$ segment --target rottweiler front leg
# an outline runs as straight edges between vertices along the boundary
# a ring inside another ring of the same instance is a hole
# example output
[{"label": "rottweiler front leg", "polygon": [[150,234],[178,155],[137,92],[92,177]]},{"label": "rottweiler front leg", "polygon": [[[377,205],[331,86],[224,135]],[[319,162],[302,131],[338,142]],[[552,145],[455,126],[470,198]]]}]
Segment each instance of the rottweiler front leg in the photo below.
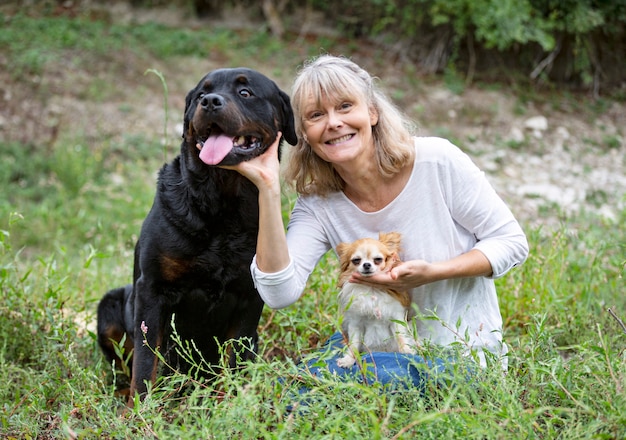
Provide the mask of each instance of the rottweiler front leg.
[{"label": "rottweiler front leg", "polygon": [[136,292],[134,322],[134,350],[132,368],[132,376],[128,406],[133,407],[135,394],[139,395],[142,400],[147,392],[147,382],[155,383],[157,374],[158,359],[155,353],[161,349],[165,332],[165,327],[168,323],[166,318],[167,312],[160,295],[154,294],[152,290],[146,287],[140,277],[135,286]]},{"label": "rottweiler front leg", "polygon": [[[227,352],[229,367],[233,369],[237,368],[239,359],[246,361],[254,358],[258,349],[258,337],[257,328],[264,304],[260,297],[258,295],[248,300],[242,301],[244,306],[236,311],[235,319],[231,322],[229,331],[227,333],[227,338],[235,340],[235,346],[230,346]],[[238,353],[233,353],[234,348]]]}]

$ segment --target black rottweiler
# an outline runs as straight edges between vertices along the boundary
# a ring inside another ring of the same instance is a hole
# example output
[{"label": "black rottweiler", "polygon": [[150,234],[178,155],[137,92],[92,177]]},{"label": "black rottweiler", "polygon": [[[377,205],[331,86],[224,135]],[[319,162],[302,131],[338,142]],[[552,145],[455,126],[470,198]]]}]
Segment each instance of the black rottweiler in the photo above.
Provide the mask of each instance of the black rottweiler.
[{"label": "black rottweiler", "polygon": [[[145,395],[147,381],[154,381],[157,375],[157,358],[151,350],[158,349],[172,367],[188,372],[191,364],[178,354],[170,337],[172,315],[181,340],[192,340],[204,361],[211,365],[220,364],[220,345],[230,340],[240,341],[237,354],[244,359],[251,358],[257,348],[257,328],[263,305],[251,279],[250,266],[255,251],[258,228],[258,191],[250,181],[235,171],[222,169],[216,165],[232,165],[260,155],[273,143],[279,130],[288,143],[296,144],[293,114],[289,98],[275,83],[260,73],[246,68],[216,70],[206,75],[186,97],[183,138],[180,155],[160,170],[153,206],[145,219],[135,250],[133,284],[106,292],[98,307],[98,341],[107,359],[121,365],[112,342],[120,343],[126,333],[125,349],[127,355],[133,348],[129,406],[135,394]],[[228,352],[228,365],[235,368],[238,356]]]}]

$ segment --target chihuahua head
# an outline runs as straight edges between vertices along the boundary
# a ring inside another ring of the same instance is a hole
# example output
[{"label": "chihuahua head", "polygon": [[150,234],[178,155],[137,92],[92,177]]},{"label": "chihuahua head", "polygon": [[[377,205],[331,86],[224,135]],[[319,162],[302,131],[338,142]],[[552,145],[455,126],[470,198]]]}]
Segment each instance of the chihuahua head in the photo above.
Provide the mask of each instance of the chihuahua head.
[{"label": "chihuahua head", "polygon": [[339,285],[342,286],[350,277],[353,272],[357,271],[363,276],[371,276],[377,273],[390,270],[399,260],[400,244],[401,235],[397,232],[381,233],[378,240],[371,238],[363,238],[351,243],[340,243],[337,247],[337,251],[340,261],[341,269],[341,273]]}]

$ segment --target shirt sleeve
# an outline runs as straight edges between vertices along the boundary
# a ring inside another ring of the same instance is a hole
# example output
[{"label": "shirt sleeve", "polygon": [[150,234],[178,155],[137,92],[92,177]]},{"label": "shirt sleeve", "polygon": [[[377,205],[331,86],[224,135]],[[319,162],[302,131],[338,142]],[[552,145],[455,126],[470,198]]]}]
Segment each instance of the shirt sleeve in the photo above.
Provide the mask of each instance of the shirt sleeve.
[{"label": "shirt sleeve", "polygon": [[266,273],[261,271],[256,264],[256,254],[251,265],[251,271],[254,283],[262,299],[270,308],[277,309],[286,307],[296,301],[299,297],[302,290],[296,282],[294,275],[295,268],[292,260],[289,265],[281,271],[274,273]]},{"label": "shirt sleeve", "polygon": [[307,281],[311,273],[321,258],[330,248],[326,233],[314,214],[314,209],[300,198],[292,211],[287,231],[287,242],[290,258],[290,264],[281,271],[274,273],[263,273],[256,264],[256,255],[253,259],[251,266],[251,271],[255,286],[264,302],[271,308],[277,309],[287,307],[299,299],[303,292]]},{"label": "shirt sleeve", "polygon": [[521,264],[526,260],[529,250],[527,239],[521,227],[510,210],[488,181],[485,175],[471,160],[467,155],[457,148],[452,146],[450,150],[450,159],[446,164],[450,168],[444,175],[444,191],[448,200],[448,204],[453,220],[476,236],[477,241],[474,248],[482,252],[490,262],[492,269],[492,278],[499,278],[505,274],[511,269]]}]

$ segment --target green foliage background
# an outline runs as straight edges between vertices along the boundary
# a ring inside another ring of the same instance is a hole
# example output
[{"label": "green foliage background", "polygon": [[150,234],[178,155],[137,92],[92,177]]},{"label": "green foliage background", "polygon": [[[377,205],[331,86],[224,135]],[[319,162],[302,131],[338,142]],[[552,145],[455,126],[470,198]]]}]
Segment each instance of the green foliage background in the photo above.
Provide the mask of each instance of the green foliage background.
[{"label": "green foliage background", "polygon": [[[406,48],[424,41],[425,34],[434,33],[445,45],[449,53],[439,63],[425,67],[438,72],[454,65],[463,69],[473,69],[476,63],[484,69],[491,69],[504,59],[510,68],[557,81],[590,85],[602,81],[608,85],[618,85],[624,81],[624,74],[614,69],[613,63],[619,63],[626,46],[626,0],[604,1],[576,0],[559,1],[547,0],[373,0],[363,1],[344,0],[332,3],[314,0],[315,7],[325,12],[329,20],[333,17],[349,31],[361,35],[388,35],[391,39],[403,41]],[[423,53],[404,49],[418,63],[423,62]],[[552,60],[540,69],[542,61],[550,58],[549,54],[553,55]]]}]

